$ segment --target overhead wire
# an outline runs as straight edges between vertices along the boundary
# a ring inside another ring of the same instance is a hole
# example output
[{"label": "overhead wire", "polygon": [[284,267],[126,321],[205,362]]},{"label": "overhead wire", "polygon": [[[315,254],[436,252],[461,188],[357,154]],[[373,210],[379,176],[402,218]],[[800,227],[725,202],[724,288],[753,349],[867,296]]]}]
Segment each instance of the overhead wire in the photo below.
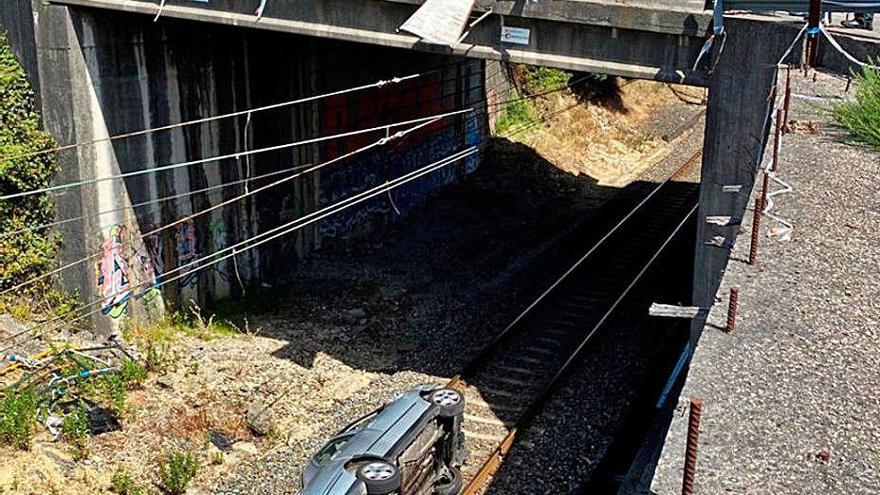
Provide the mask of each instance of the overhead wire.
[{"label": "overhead wire", "polygon": [[[57,185],[0,196],[0,200],[5,200],[68,189],[110,180],[116,180],[181,168],[229,159],[236,159],[240,157],[308,145],[370,133],[387,129],[390,125],[380,125],[373,127],[302,140],[251,150],[238,152],[175,163],[156,167],[141,169],[124,173],[92,178],[70,183]],[[427,117],[403,122],[398,125],[406,125],[413,122],[427,120],[432,117]]]},{"label": "overhead wire", "polygon": [[411,74],[406,76],[377,81],[372,83],[321,94],[271,104],[214,116],[200,118],[141,130],[122,133],[110,136],[51,148],[43,150],[19,154],[0,158],[0,162],[4,162],[63,151],[123,139],[199,124],[211,122],[300,104],[373,88],[380,88],[389,84],[397,84],[418,78],[429,72]]},{"label": "overhead wire", "polygon": [[[123,179],[230,159],[235,159],[310,144],[315,144],[325,140],[342,138],[384,129],[380,127],[379,129],[365,129],[312,140],[296,141],[252,150],[248,150],[174,163],[162,166],[145,168],[123,173],[86,179],[69,183],[55,185],[3,195],[0,195],[0,201],[59,191],[106,181]],[[300,103],[318,100],[375,87],[381,87],[390,81],[383,80],[379,82],[338,91],[264,106],[211,117],[207,117],[113,136],[9,157],[0,157],[0,162],[44,154],[67,149],[77,148],[109,141],[141,135],[243,115],[247,115],[246,127],[253,113],[289,106]],[[407,81],[437,71],[433,69],[429,71],[390,80],[396,83]],[[473,77],[471,75],[454,78]],[[440,83],[455,79],[449,79]]]},{"label": "overhead wire", "polygon": [[[137,240],[142,239],[186,222],[222,207],[287,182],[301,176],[321,169],[340,160],[341,156],[330,161],[311,166],[296,173],[216,204],[192,214],[180,218],[172,222],[150,230],[140,235]],[[103,253],[99,251],[93,254],[44,273],[0,291],[0,296],[10,293],[90,260],[99,257]],[[419,123],[415,128],[421,128],[448,117],[473,111],[472,108],[466,109],[388,124],[372,128],[373,132],[389,128],[394,128],[412,124]],[[383,137],[368,147],[372,147],[384,144],[389,138]],[[366,150],[359,149],[358,153]]]},{"label": "overhead wire", "polygon": [[[394,138],[399,137],[404,132],[411,132],[418,128],[428,125],[448,116],[455,115],[471,111],[473,111],[472,107],[471,109],[464,110],[437,115],[435,119],[430,121],[426,121],[412,129],[406,131],[402,131],[390,137],[383,138],[374,143],[352,153],[364,151],[377,145],[386,143]],[[238,251],[237,248],[243,243],[239,243],[235,245],[215,253],[210,254],[207,258],[212,258],[225,251],[232,250],[232,254],[213,260],[209,264],[195,270],[191,270],[172,279],[176,280],[193,272],[211,265],[218,263],[223,260],[241,253],[242,251]],[[585,77],[572,81],[568,84],[556,89],[546,91],[536,94],[514,99],[508,101],[518,101],[548,94],[571,87],[585,79],[589,76],[585,76]],[[158,231],[180,223],[186,221],[194,216],[205,213],[210,210],[206,210],[193,215],[180,219],[173,223],[140,236],[141,239]],[[198,263],[201,259],[200,258],[169,272],[157,276],[157,278],[161,278],[168,273],[172,273],[183,269],[187,266]],[[456,159],[449,162],[444,162],[443,166],[458,160],[466,156],[469,156],[479,151],[478,147],[472,147],[465,156],[457,157]],[[387,182],[384,188],[376,194],[389,191],[394,188],[395,181]],[[384,126],[380,126],[379,129],[386,129],[414,122],[412,121],[407,121],[403,123],[391,124]],[[266,233],[261,234],[243,242],[253,242],[253,240],[271,233],[277,229],[274,229]],[[223,187],[243,182],[241,181],[237,181],[234,183],[229,183],[204,189],[210,189]],[[180,195],[175,195],[175,197],[185,196],[205,192],[205,190],[195,191],[197,192],[184,193]],[[1,292],[0,295],[20,287],[22,284],[17,285]],[[272,239],[267,239],[252,246],[248,246],[245,250],[248,250]],[[273,185],[277,185],[280,181],[251,192],[255,193]],[[172,280],[163,280],[162,284],[153,284],[153,287],[157,287],[171,281]],[[97,302],[99,303],[106,300],[111,297],[115,297],[115,295],[111,296],[104,297]],[[488,105],[497,104],[502,104],[508,102],[493,102]],[[66,325],[82,318],[78,318],[70,322],[65,322]],[[19,335],[31,331],[32,329],[27,330],[18,334]],[[339,159],[345,158],[351,155],[351,154],[339,157]],[[277,173],[282,173],[279,171],[274,173],[263,176],[275,175]],[[289,177],[281,180],[283,181],[291,179],[293,177]],[[222,205],[215,205],[212,209],[222,206]],[[319,165],[320,166],[326,166],[327,163]],[[416,119],[416,121],[420,121],[424,119]],[[242,197],[234,198],[232,199],[240,199]],[[253,179],[257,179],[261,177],[251,178]],[[93,312],[88,315],[94,314],[96,312]],[[302,175],[300,172],[297,176]],[[3,339],[7,341],[11,339]],[[80,261],[80,262],[85,261],[85,259]],[[88,316],[87,314],[82,317]],[[543,119],[546,116],[542,116]],[[285,235],[283,233],[279,235]],[[374,197],[374,195],[369,197]],[[107,212],[102,212],[102,214]],[[323,216],[319,218],[324,218]],[[285,231],[286,233],[290,231]]]},{"label": "overhead wire", "polygon": [[[239,184],[244,184],[246,193],[250,182],[289,171],[293,171],[307,166],[301,166],[273,172],[245,179],[225,183],[214,186],[142,202],[129,206],[122,207],[51,222],[7,232],[0,234],[0,239],[16,235],[66,224],[75,221],[98,217],[111,213],[139,208],[150,204],[159,203],[203,193],[209,192]],[[245,141],[245,151],[234,155],[235,159],[245,156],[246,162],[247,175],[250,175],[250,154]],[[251,114],[249,111],[245,125],[245,139],[246,141],[251,119]],[[472,76],[467,75],[454,78],[441,80],[441,83]],[[432,71],[428,71],[421,74],[427,74]],[[216,159],[221,159],[229,157],[219,157]]]},{"label": "overhead wire", "polygon": [[[242,253],[295,231],[329,216],[384,193],[474,154],[478,151],[477,145],[448,156],[381,185],[355,195],[323,209],[316,211],[216,252],[195,259],[174,269],[157,276],[162,282],[146,281],[139,283],[124,291],[119,291],[80,307],[69,311],[63,315],[59,315],[50,320],[23,330],[0,340],[0,342],[8,342],[44,327],[47,323],[52,323],[71,313],[79,312],[99,304],[108,299],[131,293],[135,289],[141,288],[154,289],[185,277],[191,274],[205,269],[238,254]],[[99,308],[64,322],[60,325],[67,325],[101,312],[104,308]],[[217,258],[219,254],[231,250],[233,252]],[[164,276],[182,271],[169,279]],[[46,328],[47,332],[60,327]],[[0,353],[7,351],[11,346],[3,349]]]},{"label": "overhead wire", "polygon": [[[85,219],[144,206],[148,204],[186,197],[225,187],[230,185],[250,182],[240,180],[233,182],[144,202],[128,207],[122,207],[49,223],[0,235],[0,239],[17,234]],[[487,112],[491,115],[505,110],[502,105],[530,99],[561,91],[575,86],[586,80],[590,76],[584,76],[572,80],[566,84],[556,88],[516,98],[488,103],[487,106],[499,106],[496,110]],[[45,273],[0,291],[0,296],[22,288],[100,256],[99,252],[89,257],[74,261]],[[263,149],[252,150],[248,153],[254,153],[282,147],[291,147],[296,144],[302,145],[357,135],[385,129],[392,125],[383,125],[366,129],[311,139]],[[509,137],[525,130],[538,124],[544,119],[561,112],[556,112],[547,115],[543,115],[534,121],[526,124],[523,128],[510,130],[505,133],[503,137]],[[171,224],[155,229],[143,234],[141,238],[149,236],[184,222],[185,218]],[[239,158],[247,152],[227,154],[213,159]],[[422,120],[421,118],[400,122],[399,126]],[[247,190],[245,194],[232,199],[236,200],[255,193]],[[213,209],[230,204],[231,200],[219,205],[214,205]],[[268,177],[282,172],[278,171],[261,176]],[[185,162],[190,164],[208,159]],[[468,77],[473,75],[465,75],[457,78]],[[486,101],[486,97],[477,102]],[[274,182],[270,187],[279,184]],[[260,179],[255,177],[251,180]],[[463,113],[468,110],[458,112]]]},{"label": "overhead wire", "polygon": [[[362,147],[320,164],[318,166],[324,166],[344,160],[360,154],[373,148],[384,145],[391,141],[399,139],[415,131],[442,119],[437,117],[435,120],[421,123],[387,137],[383,137],[373,142]],[[111,298],[125,293],[125,291],[116,294],[106,295],[99,299],[79,308],[75,308],[63,313],[56,315],[46,322],[42,322],[41,324],[49,323],[60,320],[72,312],[80,311]],[[198,262],[201,258],[197,258],[184,265],[182,265],[172,270],[157,275],[158,278],[174,273],[186,267]],[[0,342],[15,338],[20,335],[27,333],[40,326],[39,324],[21,331],[6,338],[0,340]],[[238,244],[222,249],[221,252],[236,248],[242,244],[240,241]],[[253,236],[256,238],[273,233],[270,231]],[[307,218],[310,214],[300,218]],[[140,240],[147,235],[140,236]],[[259,191],[255,190],[250,192],[252,193]],[[218,254],[214,253],[211,256]]]},{"label": "overhead wire", "polygon": [[[0,234],[0,239],[16,235],[58,226],[77,221],[104,216],[108,214],[129,210],[135,210],[141,207],[179,199],[199,194],[212,193],[234,186],[248,183],[252,181],[259,180],[303,169],[312,166],[312,164],[306,164],[275,171],[260,175],[223,183],[199,189],[141,202],[130,205],[65,219],[30,227],[20,229]],[[157,210],[151,210],[152,213]]]}]

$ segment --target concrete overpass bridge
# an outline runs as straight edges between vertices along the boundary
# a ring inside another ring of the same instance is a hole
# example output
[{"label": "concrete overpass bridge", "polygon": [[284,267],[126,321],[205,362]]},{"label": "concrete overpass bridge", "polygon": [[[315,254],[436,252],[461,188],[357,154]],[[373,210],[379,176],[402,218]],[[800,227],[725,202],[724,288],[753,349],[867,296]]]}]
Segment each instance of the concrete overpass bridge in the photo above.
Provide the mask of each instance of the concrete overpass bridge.
[{"label": "concrete overpass bridge", "polygon": [[[694,304],[710,305],[739,226],[708,223],[707,216],[742,218],[766,142],[779,59],[802,25],[801,20],[727,16],[723,55],[718,42],[695,70],[695,63],[712,30],[712,14],[699,0],[493,0],[477,0],[473,17],[481,18],[459,42],[446,46],[429,43],[398,29],[419,8],[420,0],[21,0],[3,6],[0,17],[41,98],[46,127],[63,143],[84,142],[136,129],[244,109],[289,98],[342,88],[432,63],[467,60],[507,61],[709,87],[694,284]],[[211,126],[204,130],[175,130],[166,135],[62,155],[63,181],[72,181],[190,157],[209,156],[239,149],[243,144],[258,145],[261,135],[317,136],[340,123],[320,120],[318,106],[304,106],[281,119],[236,120],[230,128]],[[107,196],[127,203],[231,177],[178,175],[173,179],[152,182],[139,179],[121,187],[58,197],[60,209],[75,215]],[[324,177],[296,186],[293,211],[308,211],[348,183],[346,177]],[[456,69],[467,85],[450,89],[458,104],[471,104],[476,93],[485,92],[484,74],[470,67]],[[66,233],[68,258],[75,259],[103,244],[102,237],[78,231]],[[311,147],[282,158],[299,164],[327,156],[326,148]],[[238,224],[236,236],[247,236],[252,205],[225,220]],[[320,231],[299,238],[293,247],[300,253],[320,243]],[[83,293],[94,292],[90,270],[84,266],[77,280]],[[266,272],[265,261],[279,255],[265,252],[251,262],[254,272]],[[448,136],[460,141],[467,124],[458,123]],[[104,220],[83,228],[99,232],[108,228]],[[258,159],[255,166],[277,169],[277,163]]]},{"label": "concrete overpass bridge", "polygon": [[[485,136],[486,61],[505,61],[708,87],[709,96],[704,143],[693,287],[693,305],[711,306],[749,197],[768,137],[779,58],[803,25],[801,20],[732,15],[725,18],[726,42],[714,44],[703,65],[694,65],[713,29],[711,12],[696,0],[477,0],[474,17],[483,17],[461,41],[450,46],[431,44],[398,29],[423,2],[417,0],[9,0],[0,11],[0,21],[39,95],[45,127],[63,144],[91,142],[115,135],[342,89],[431,67],[445,67],[422,87],[398,88],[376,101],[368,95],[290,108],[278,115],[238,117],[232,121],[82,148],[59,156],[63,169],[58,182],[68,183],[275,144],[282,139],[304,139],[349,129],[362,110],[374,117],[386,103],[401,121],[413,110],[427,108],[431,114],[454,107],[484,105],[471,120],[457,119],[437,131],[437,138],[419,139],[394,157],[394,172],[408,171],[464,145],[479,144]],[[317,174],[259,200],[245,202],[153,242],[149,255],[171,267],[241,239],[351,193],[353,183],[387,180],[375,170],[391,160],[382,155],[348,165],[344,171]],[[225,170],[179,171],[161,177],[140,176],[119,184],[104,183],[56,197],[58,208],[66,218],[118,204],[129,205],[246,178],[251,173],[273,173],[338,156],[347,149],[314,145],[237,163]],[[212,204],[201,197],[182,207],[168,206],[147,215],[120,214],[92,219],[66,229],[62,264],[110,247],[111,255],[123,226],[145,231]],[[234,274],[257,280],[283,276],[292,252],[302,255],[337,228],[347,230],[364,219],[353,215],[336,224],[305,230],[290,241],[241,256]],[[186,279],[168,289],[178,299],[229,292],[232,267],[221,263],[199,282]],[[65,281],[82,294],[101,294],[93,266],[81,265]],[[428,189],[412,189],[394,208],[413,208]],[[425,187],[441,187],[456,177],[440,176]],[[389,212],[367,204],[366,215],[383,215]],[[695,341],[703,324],[695,321],[690,337]],[[709,217],[730,217],[730,223],[709,223]],[[95,326],[103,330],[115,324],[102,318]]]},{"label": "concrete overpass bridge", "polygon": [[[711,25],[711,12],[704,9],[704,3],[696,0],[655,1],[651,0],[619,2],[584,0],[531,1],[527,0],[479,0],[474,10],[475,17],[488,12],[492,14],[474,26],[466,38],[453,48],[422,42],[418,37],[397,30],[423,1],[419,0],[266,0],[258,15],[260,1],[213,0],[209,3],[189,0],[168,0],[161,5],[153,0],[53,0],[52,4],[104,9],[290,33],[377,45],[560,68],[687,84],[706,85],[705,73],[691,70]],[[529,42],[503,42],[500,34],[505,27],[527,29]]]}]

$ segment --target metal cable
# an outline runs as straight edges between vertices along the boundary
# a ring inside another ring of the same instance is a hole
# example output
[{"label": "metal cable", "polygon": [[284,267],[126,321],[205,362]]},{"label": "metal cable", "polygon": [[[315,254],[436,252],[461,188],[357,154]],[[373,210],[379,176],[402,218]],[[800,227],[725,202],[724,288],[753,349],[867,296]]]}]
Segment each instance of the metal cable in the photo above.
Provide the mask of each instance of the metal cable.
[{"label": "metal cable", "polygon": [[[478,152],[478,147],[472,146],[400,177],[323,209],[309,214],[206,256],[200,257],[158,276],[164,279],[160,283],[142,282],[126,290],[105,296],[98,300],[54,317],[46,322],[28,328],[0,340],[0,342],[7,342],[37,330],[47,324],[63,318],[71,313],[78,312],[100,304],[109,299],[125,294],[142,287],[150,289],[157,288],[214,265],[224,260],[300,229],[306,226],[421,177]],[[103,308],[96,309],[68,321],[62,322],[61,326],[67,325],[101,312]],[[188,267],[194,267],[170,278],[163,278],[166,275],[184,270]],[[215,258],[218,254],[232,250],[230,254]],[[45,330],[47,332],[61,327],[56,326]],[[3,349],[0,353],[10,350],[11,346]],[[202,264],[207,259],[212,260]],[[30,339],[38,337],[34,335]]]},{"label": "metal cable", "polygon": [[309,102],[358,91],[374,88],[380,88],[388,84],[397,84],[420,77],[433,71],[426,72],[400,77],[395,77],[388,80],[381,80],[373,83],[337,91],[293,100],[286,101],[220,115],[202,118],[136,131],[118,134],[111,136],[52,148],[48,149],[5,157],[0,157],[0,161],[6,162],[12,160],[42,155],[66,150],[79,148],[96,144],[158,132],[245,115]]},{"label": "metal cable", "polygon": [[[449,112],[428,117],[390,124],[376,128],[378,130],[420,122],[421,123],[405,131],[400,131],[389,138],[384,137],[369,145],[326,162],[315,165],[289,176],[283,178],[207,208],[193,214],[182,217],[170,223],[151,230],[138,236],[139,240],[193,219],[227,205],[289,181],[301,176],[321,169],[327,166],[376,146],[380,146],[399,137],[448,117],[474,111],[470,108],[453,112]],[[0,296],[19,289],[100,256],[100,251],[89,256],[67,264],[0,291]]]},{"label": "metal cable", "polygon": [[[65,219],[1,234],[0,239],[15,235],[57,226],[76,221],[83,220],[121,211],[138,209],[143,206],[165,202],[203,193],[212,193],[225,188],[253,181],[303,169],[312,166],[312,163],[280,170],[252,177],[224,183],[192,191],[177,194],[138,203],[131,205]],[[150,210],[154,212],[157,210]]]},{"label": "metal cable", "polygon": [[244,156],[297,147],[384,130],[390,127],[396,127],[426,120],[433,117],[426,117],[394,124],[382,125],[364,129],[292,142],[258,149],[181,162],[114,175],[91,178],[80,181],[0,196],[0,200],[12,199],[44,193],[68,189],[110,180],[117,180],[137,176],[219,161],[232,158],[237,159]]}]

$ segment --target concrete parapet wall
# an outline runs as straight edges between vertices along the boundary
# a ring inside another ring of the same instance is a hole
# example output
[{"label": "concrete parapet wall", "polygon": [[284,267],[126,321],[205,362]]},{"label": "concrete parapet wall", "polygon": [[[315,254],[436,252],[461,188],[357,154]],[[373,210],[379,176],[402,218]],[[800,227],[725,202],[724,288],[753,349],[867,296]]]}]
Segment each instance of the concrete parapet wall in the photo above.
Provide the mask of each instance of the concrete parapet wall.
[{"label": "concrete parapet wall", "polygon": [[[253,5],[235,0],[213,0],[209,3],[196,3],[184,0],[167,0],[161,12],[161,16],[273,31],[279,31],[437,53],[547,66],[570,70],[606,73],[622,76],[698,85],[706,85],[705,72],[691,70],[707,34],[709,16],[690,2],[677,2],[677,6],[688,4],[688,8],[679,8],[647,2],[622,6],[597,2],[540,2],[541,6],[524,6],[525,2],[502,2],[499,7],[501,15],[492,15],[473,27],[466,39],[453,48],[420,42],[419,38],[397,30],[416,9],[412,2],[365,0],[276,0],[267,3],[261,18],[255,14]],[[158,13],[158,5],[153,0],[53,0],[57,3],[154,15]],[[528,43],[502,43],[503,27],[523,28],[529,30]]]}]

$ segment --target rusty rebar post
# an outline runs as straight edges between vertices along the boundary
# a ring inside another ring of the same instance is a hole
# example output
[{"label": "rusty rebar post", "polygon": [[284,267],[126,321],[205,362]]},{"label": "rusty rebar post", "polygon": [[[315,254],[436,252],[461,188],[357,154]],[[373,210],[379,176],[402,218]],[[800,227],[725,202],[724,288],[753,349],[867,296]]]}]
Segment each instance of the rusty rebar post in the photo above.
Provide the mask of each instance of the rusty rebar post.
[{"label": "rusty rebar post", "polygon": [[789,118],[791,94],[791,68],[790,66],[786,68],[786,82],[785,93],[783,103],[784,114],[783,118],[782,129],[782,133],[786,134],[790,132],[789,125],[788,127]]},{"label": "rusty rebar post", "polygon": [[783,109],[777,109],[774,140],[773,149],[772,160],[770,168],[772,172],[777,170],[780,147],[780,143],[784,117],[783,114]]},{"label": "rusty rebar post", "polygon": [[737,308],[738,303],[739,291],[739,287],[730,287],[729,300],[725,332],[730,333],[735,329]]},{"label": "rusty rebar post", "polygon": [[702,400],[698,398],[692,398],[690,402],[689,420],[686,447],[684,471],[682,485],[682,495],[693,495],[697,457],[697,453],[702,404]]},{"label": "rusty rebar post", "polygon": [[751,266],[756,264],[759,239],[761,218],[766,201],[768,186],[767,174],[765,171],[761,194],[756,197],[753,216],[751,239],[748,262]]}]

